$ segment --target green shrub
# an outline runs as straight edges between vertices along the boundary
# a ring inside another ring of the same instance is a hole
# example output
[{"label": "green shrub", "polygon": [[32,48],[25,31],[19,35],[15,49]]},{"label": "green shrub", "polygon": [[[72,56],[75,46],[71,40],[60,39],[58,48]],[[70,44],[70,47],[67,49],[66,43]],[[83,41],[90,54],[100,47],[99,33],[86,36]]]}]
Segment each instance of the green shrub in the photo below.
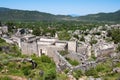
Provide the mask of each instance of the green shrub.
[{"label": "green shrub", "polygon": [[90,43],[92,45],[97,43],[97,40],[91,40]]},{"label": "green shrub", "polygon": [[120,43],[117,48],[117,52],[120,52]]},{"label": "green shrub", "polygon": [[58,38],[61,40],[70,40],[71,37],[69,33],[66,32],[68,31],[63,30],[62,32],[58,33]]},{"label": "green shrub", "polygon": [[86,76],[91,76],[98,77],[98,72],[93,68],[91,68],[91,69],[85,72]]},{"label": "green shrub", "polygon": [[77,39],[79,39],[79,36],[75,34],[76,35],[72,35]]},{"label": "green shrub", "polygon": [[0,76],[0,80],[12,80],[10,77],[6,76],[2,76],[1,78]]},{"label": "green shrub", "polygon": [[84,41],[85,43],[85,39],[83,35],[80,39],[80,41]]},{"label": "green shrub", "polygon": [[75,60],[73,60],[69,58],[66,57],[66,59],[71,65],[76,66],[80,63],[79,62]]},{"label": "green shrub", "polygon": [[0,38],[0,43],[2,43],[6,42],[6,41]]},{"label": "green shrub", "polygon": [[69,71],[69,69],[65,69],[64,72],[66,75]]},{"label": "green shrub", "polygon": [[9,62],[8,67],[12,67],[12,68],[16,67],[16,63],[12,62]]},{"label": "green shrub", "polygon": [[40,36],[41,32],[40,28],[37,27],[33,29],[33,33],[31,33],[37,36]]},{"label": "green shrub", "polygon": [[61,50],[63,51],[59,51],[62,56],[67,55],[65,54],[69,54],[70,53],[66,50]]},{"label": "green shrub", "polygon": [[50,69],[50,71],[49,69],[45,75],[45,80],[56,80],[56,71],[54,69]]},{"label": "green shrub", "polygon": [[83,75],[81,70],[75,70],[73,73],[73,75],[77,80]]},{"label": "green shrub", "polygon": [[57,76],[57,80],[67,80],[67,78],[68,78],[66,74],[62,73],[63,74],[58,74]]},{"label": "green shrub", "polygon": [[51,63],[51,59],[47,56],[43,55],[40,57],[42,62],[49,63]]},{"label": "green shrub", "polygon": [[97,72],[101,72],[105,70],[105,66],[101,64],[100,64],[96,66],[96,70]]},{"label": "green shrub", "polygon": [[96,58],[94,54],[91,54],[91,58],[94,60],[96,60]]},{"label": "green shrub", "polygon": [[111,39],[115,42],[113,43],[117,43],[116,44],[120,42],[120,29],[113,29],[110,31],[108,31],[108,36],[111,37],[113,38]]},{"label": "green shrub", "polygon": [[30,69],[29,68],[25,68],[22,70],[24,75],[27,76],[30,74]]},{"label": "green shrub", "polygon": [[4,59],[2,62],[3,65],[7,65],[9,63],[8,60]]},{"label": "green shrub", "polygon": [[95,35],[101,35],[101,32],[95,32],[97,33],[92,33]]},{"label": "green shrub", "polygon": [[11,50],[12,53],[10,55],[17,57],[18,55],[20,58],[21,54],[20,50],[17,45],[12,45]]}]

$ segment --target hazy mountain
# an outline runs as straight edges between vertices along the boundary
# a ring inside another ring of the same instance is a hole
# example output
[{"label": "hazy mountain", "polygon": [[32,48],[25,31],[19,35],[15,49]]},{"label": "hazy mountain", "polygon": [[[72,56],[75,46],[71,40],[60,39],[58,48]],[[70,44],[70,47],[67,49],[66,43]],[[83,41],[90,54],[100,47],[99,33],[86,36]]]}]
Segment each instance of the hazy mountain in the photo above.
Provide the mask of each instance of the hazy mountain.
[{"label": "hazy mountain", "polygon": [[47,21],[60,20],[64,20],[62,19],[66,18],[71,16],[59,15],[55,15],[48,13],[41,12],[35,11],[21,10],[13,9],[5,8],[1,7],[0,10],[0,20],[3,21]]},{"label": "hazy mountain", "polygon": [[55,15],[48,13],[43,12],[35,11],[22,10],[12,9],[0,7],[0,21],[49,21],[64,20],[70,20],[85,21],[120,21],[120,10],[112,13],[106,13],[90,14],[85,16],[81,16],[71,17],[75,15],[70,16],[72,15]]},{"label": "hazy mountain", "polygon": [[69,14],[70,16],[75,17],[79,17],[81,15],[75,14]]},{"label": "hazy mountain", "polygon": [[101,13],[95,14],[91,14],[84,16],[82,16],[78,17],[78,20],[87,21],[120,21],[120,10],[118,10],[118,11],[110,13]]}]

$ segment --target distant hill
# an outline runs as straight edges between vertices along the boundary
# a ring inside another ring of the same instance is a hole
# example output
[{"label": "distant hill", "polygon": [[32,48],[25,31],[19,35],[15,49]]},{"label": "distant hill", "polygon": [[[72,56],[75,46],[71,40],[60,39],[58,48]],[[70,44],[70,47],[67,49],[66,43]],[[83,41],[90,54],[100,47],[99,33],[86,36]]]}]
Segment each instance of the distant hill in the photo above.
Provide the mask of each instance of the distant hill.
[{"label": "distant hill", "polygon": [[0,21],[56,21],[60,20],[59,21],[63,20],[67,20],[67,21],[71,20],[78,21],[120,21],[120,10],[112,13],[106,13],[90,14],[85,16],[81,16],[73,17],[69,15],[55,15],[48,13],[43,12],[35,11],[22,10],[12,9],[1,7],[0,8]]},{"label": "distant hill", "polygon": [[101,13],[95,14],[91,14],[84,16],[82,16],[78,17],[78,20],[87,21],[112,21],[116,22],[114,21],[120,22],[120,10],[115,12],[109,13]]},{"label": "distant hill", "polygon": [[35,11],[22,10],[12,9],[0,7],[0,20],[3,21],[49,21],[58,20],[62,20],[71,16],[67,16],[63,15],[65,16],[61,15],[55,15],[48,13],[41,12]]}]

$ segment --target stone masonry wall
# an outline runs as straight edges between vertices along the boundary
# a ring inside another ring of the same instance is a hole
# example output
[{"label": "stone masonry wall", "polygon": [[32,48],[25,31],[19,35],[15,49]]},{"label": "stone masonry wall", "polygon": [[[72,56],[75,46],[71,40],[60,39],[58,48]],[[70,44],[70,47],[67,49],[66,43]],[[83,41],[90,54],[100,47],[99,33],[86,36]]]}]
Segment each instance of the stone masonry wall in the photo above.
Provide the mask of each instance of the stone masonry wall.
[{"label": "stone masonry wall", "polygon": [[21,42],[21,48],[22,46],[21,50],[23,54],[27,54],[28,55],[29,54],[30,55],[34,53],[37,54],[38,52],[37,46],[38,47],[36,42],[30,42],[32,43],[25,42]]}]

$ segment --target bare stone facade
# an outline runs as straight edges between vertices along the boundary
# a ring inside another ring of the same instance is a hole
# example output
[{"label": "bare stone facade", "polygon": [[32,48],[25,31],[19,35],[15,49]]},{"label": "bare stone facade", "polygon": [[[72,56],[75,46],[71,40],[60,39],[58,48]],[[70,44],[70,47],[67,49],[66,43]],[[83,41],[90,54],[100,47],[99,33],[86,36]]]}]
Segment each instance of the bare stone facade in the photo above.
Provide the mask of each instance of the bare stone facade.
[{"label": "bare stone facade", "polygon": [[8,26],[0,26],[0,37],[4,36],[2,35],[8,33]]},{"label": "bare stone facade", "polygon": [[21,50],[23,54],[27,54],[28,55],[29,54],[30,55],[34,53],[37,54],[38,52],[37,48],[37,44],[34,40],[34,42],[30,41],[32,42],[21,42]]},{"label": "bare stone facade", "polygon": [[35,54],[39,56],[41,56],[43,54],[48,55],[52,57],[53,55],[51,54],[53,54],[55,50],[63,50],[67,49],[71,51],[76,52],[77,48],[77,42],[75,41],[59,41],[58,39],[54,38],[39,37],[37,37],[33,35],[29,34],[30,35],[21,36],[23,37],[17,36],[12,37],[14,41],[15,42],[17,43],[23,54],[32,55],[30,54]]},{"label": "bare stone facade", "polygon": [[101,41],[96,44],[94,45],[93,46],[94,53],[96,57],[100,56],[109,55],[115,52],[115,47],[114,43],[110,43],[112,44],[108,43],[104,42],[106,41]]},{"label": "bare stone facade", "polygon": [[76,52],[77,50],[77,42],[75,41],[68,41],[68,49],[69,51],[73,51]]},{"label": "bare stone facade", "polygon": [[1,26],[0,29],[3,33],[8,33],[8,26]]}]

